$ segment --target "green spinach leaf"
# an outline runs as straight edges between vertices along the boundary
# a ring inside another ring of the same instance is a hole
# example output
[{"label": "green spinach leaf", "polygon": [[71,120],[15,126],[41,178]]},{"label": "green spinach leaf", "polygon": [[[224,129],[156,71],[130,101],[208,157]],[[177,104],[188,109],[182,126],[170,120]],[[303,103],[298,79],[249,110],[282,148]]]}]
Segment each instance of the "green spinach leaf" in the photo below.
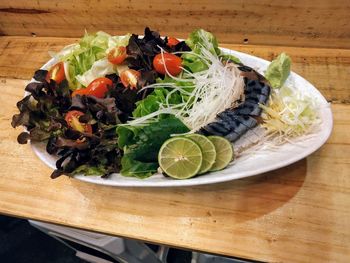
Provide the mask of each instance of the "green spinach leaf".
[{"label": "green spinach leaf", "polygon": [[125,176],[133,176],[141,178],[145,178],[155,173],[158,167],[158,153],[163,143],[173,134],[179,134],[188,132],[190,130],[180,120],[170,115],[168,118],[162,119],[145,126],[120,126],[117,128],[118,138],[118,145],[124,152],[121,162],[122,167],[121,174]]}]

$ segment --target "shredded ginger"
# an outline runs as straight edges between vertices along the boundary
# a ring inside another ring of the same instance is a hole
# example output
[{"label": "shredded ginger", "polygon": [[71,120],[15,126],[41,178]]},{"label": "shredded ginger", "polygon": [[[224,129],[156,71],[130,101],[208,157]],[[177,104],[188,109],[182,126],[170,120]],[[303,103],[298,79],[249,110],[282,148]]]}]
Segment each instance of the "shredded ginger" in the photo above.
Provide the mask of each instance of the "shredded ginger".
[{"label": "shredded ginger", "polygon": [[270,98],[268,106],[260,105],[263,109],[263,115],[262,113],[263,122],[262,126],[267,129],[267,133],[271,135],[275,135],[274,137],[277,143],[283,143],[302,135],[306,135],[313,131],[313,130],[320,122],[317,109],[317,102],[309,96],[303,95],[297,90],[284,87],[279,90],[274,90]]}]

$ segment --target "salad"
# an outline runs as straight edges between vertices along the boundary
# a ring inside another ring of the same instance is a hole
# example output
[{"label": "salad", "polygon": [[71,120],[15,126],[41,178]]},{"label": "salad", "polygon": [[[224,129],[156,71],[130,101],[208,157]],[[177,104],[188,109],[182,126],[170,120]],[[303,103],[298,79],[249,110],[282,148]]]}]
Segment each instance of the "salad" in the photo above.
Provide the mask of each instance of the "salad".
[{"label": "salad", "polygon": [[143,36],[128,34],[121,36],[112,36],[103,32],[92,34],[86,33],[79,43],[67,46],[53,56],[55,64],[47,68],[37,70],[34,74],[34,80],[25,87],[26,96],[16,104],[20,112],[12,117],[12,127],[24,126],[26,130],[19,134],[17,139],[20,144],[41,142],[46,144],[46,152],[58,157],[52,179],[62,175],[73,176],[79,174],[107,177],[113,173],[140,178],[146,178],[158,172],[176,179],[186,179],[222,169],[231,164],[233,159],[263,147],[273,147],[302,138],[312,133],[320,124],[316,101],[288,82],[292,60],[283,52],[269,65],[263,76],[256,70],[244,64],[236,57],[221,50],[214,35],[202,29],[193,31],[186,40],[182,41],[172,37],[161,37],[159,33],[146,28]]}]

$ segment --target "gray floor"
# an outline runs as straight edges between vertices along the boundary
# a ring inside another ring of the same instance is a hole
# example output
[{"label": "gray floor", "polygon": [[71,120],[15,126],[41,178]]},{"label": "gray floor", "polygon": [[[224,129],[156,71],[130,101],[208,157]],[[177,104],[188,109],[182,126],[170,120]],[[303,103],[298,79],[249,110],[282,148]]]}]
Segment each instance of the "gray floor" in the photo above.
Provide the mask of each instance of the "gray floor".
[{"label": "gray floor", "polygon": [[[38,230],[30,225],[27,220],[19,219],[0,215],[0,262],[3,263],[86,263],[86,261],[80,259],[75,256],[75,252],[60,242]],[[168,263],[191,263],[192,252],[188,251],[171,248],[167,258]],[[233,262],[242,263],[248,263],[253,261],[246,261],[237,259]],[[158,249],[158,246],[152,245],[148,246],[155,251]],[[223,262],[218,259],[214,260],[210,260],[210,262]],[[91,251],[87,253],[95,253]]]},{"label": "gray floor", "polygon": [[29,225],[28,221],[4,216],[0,216],[0,258],[2,263],[49,263],[84,263],[86,262],[76,257],[75,256],[75,252],[71,250],[59,242]]},{"label": "gray floor", "polygon": [[[0,262],[3,263],[85,263],[87,262],[75,257],[75,252],[56,240],[45,234],[33,227],[25,220],[4,216],[0,215]],[[169,263],[189,263],[191,258],[191,253],[184,250],[170,249],[168,259]]]}]

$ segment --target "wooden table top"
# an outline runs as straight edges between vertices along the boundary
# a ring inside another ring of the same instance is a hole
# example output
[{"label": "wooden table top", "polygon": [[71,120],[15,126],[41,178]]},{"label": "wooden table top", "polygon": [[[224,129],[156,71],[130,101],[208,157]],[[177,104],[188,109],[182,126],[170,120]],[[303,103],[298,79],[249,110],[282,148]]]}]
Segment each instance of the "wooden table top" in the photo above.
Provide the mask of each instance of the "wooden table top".
[{"label": "wooden table top", "polygon": [[34,71],[50,58],[46,51],[57,50],[75,40],[59,38],[0,37],[0,128],[0,213],[20,217],[29,218],[109,234],[194,250],[264,261],[282,262],[305,262],[309,261],[338,262],[348,262],[350,255],[350,144],[350,50],[237,45],[224,46],[268,59],[285,50],[293,58],[293,70],[310,80],[332,104],[334,127],[331,137],[323,147],[307,158],[287,167],[275,171],[252,177],[220,184],[181,188],[120,188],[95,185],[64,177],[53,180],[49,178],[51,171],[34,154],[29,145],[20,145],[15,141],[20,129],[15,130],[10,127],[11,116],[17,111],[15,105],[23,95],[24,86]]}]

